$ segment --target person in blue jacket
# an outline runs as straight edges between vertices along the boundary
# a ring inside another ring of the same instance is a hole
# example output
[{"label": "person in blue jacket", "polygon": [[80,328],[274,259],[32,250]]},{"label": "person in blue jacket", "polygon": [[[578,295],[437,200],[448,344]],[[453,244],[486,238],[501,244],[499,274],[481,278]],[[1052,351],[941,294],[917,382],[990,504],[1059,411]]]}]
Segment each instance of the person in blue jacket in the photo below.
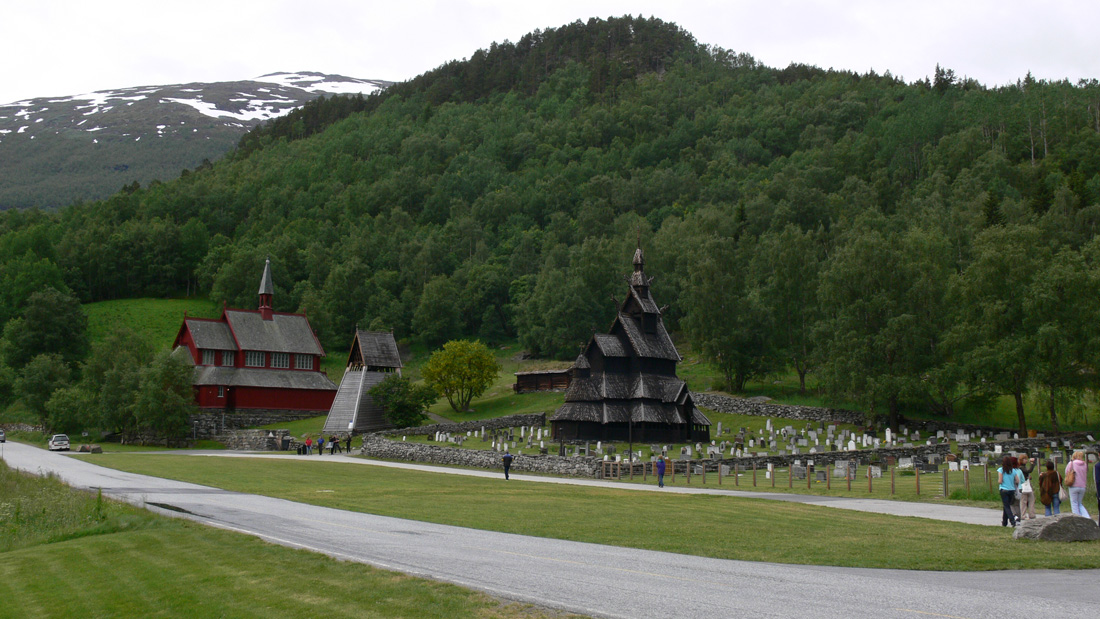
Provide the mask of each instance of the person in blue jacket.
[{"label": "person in blue jacket", "polygon": [[666,471],[666,463],[664,457],[658,457],[656,464],[656,469],[658,481],[658,486],[663,488],[664,484],[663,481],[664,475]]}]

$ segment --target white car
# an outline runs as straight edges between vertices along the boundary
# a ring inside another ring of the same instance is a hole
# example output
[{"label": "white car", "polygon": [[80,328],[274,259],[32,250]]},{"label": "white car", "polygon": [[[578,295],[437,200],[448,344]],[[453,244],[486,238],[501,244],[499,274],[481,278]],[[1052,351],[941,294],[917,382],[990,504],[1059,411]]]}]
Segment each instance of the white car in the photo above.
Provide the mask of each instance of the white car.
[{"label": "white car", "polygon": [[48,440],[48,449],[52,451],[56,450],[65,451],[70,450],[70,444],[68,436],[64,434],[55,434]]}]

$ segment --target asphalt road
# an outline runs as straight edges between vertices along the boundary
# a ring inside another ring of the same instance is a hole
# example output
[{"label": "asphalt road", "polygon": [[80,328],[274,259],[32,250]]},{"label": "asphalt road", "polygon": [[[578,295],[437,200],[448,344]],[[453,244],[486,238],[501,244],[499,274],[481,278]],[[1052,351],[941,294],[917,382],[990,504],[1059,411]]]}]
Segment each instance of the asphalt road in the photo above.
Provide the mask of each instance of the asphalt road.
[{"label": "asphalt road", "polygon": [[1083,617],[1093,615],[1100,600],[1100,570],[957,573],[798,566],[715,559],[498,533],[342,511],[111,470],[74,458],[11,442],[4,447],[4,459],[14,468],[42,474],[52,472],[74,487],[103,489],[104,494],[164,513],[258,536],[279,544],[321,552],[336,557],[450,582],[511,599],[601,617],[661,618],[738,617],[935,617],[976,618],[1015,616]]}]

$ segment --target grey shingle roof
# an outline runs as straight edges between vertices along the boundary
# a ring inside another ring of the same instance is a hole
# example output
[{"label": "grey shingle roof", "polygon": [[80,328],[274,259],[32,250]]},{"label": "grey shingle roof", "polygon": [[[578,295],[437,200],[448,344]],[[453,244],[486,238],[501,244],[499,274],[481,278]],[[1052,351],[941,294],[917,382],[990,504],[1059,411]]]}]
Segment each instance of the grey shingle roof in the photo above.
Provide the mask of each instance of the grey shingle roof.
[{"label": "grey shingle roof", "polygon": [[593,339],[603,355],[606,357],[629,357],[629,351],[620,339],[614,335],[606,334],[594,334]]},{"label": "grey shingle roof", "polygon": [[237,347],[227,324],[219,321],[192,319],[186,319],[185,324],[197,348],[202,349],[227,350],[237,351]]},{"label": "grey shingle roof", "polygon": [[225,310],[225,316],[242,350],[325,355],[304,316],[291,314],[274,314],[271,320],[263,320],[258,311],[232,310]]},{"label": "grey shingle roof", "polygon": [[654,333],[645,333],[635,320],[630,315],[619,313],[616,323],[620,324],[637,356],[671,360],[679,362],[681,358],[663,324],[663,320],[657,317],[656,329]]},{"label": "grey shingle roof", "polygon": [[392,333],[388,332],[377,332],[358,330],[356,336],[364,364],[370,366],[393,368],[403,368],[399,351]]},{"label": "grey shingle roof", "polygon": [[641,292],[637,287],[631,285],[630,289],[632,298],[639,304],[643,312],[656,314],[660,314],[660,310],[650,294]]},{"label": "grey shingle roof", "polygon": [[211,366],[195,366],[193,377],[193,385],[270,388],[326,390],[336,391],[337,386],[323,374],[318,372],[240,368]]}]

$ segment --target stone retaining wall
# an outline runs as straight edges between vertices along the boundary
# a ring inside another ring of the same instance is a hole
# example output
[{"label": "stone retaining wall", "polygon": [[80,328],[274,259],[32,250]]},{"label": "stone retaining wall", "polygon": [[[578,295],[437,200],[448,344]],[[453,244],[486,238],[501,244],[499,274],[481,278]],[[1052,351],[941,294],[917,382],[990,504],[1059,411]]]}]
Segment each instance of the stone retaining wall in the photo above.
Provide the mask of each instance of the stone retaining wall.
[{"label": "stone retaining wall", "polygon": [[432,435],[438,432],[447,432],[454,434],[477,431],[483,428],[488,431],[525,426],[542,428],[546,422],[546,413],[534,413],[533,414],[515,415],[490,419],[448,424],[435,424],[416,427],[386,430],[377,433],[386,436],[401,436]]},{"label": "stone retaining wall", "polygon": [[782,418],[812,421],[846,423],[863,426],[866,422],[864,413],[854,411],[815,407],[773,404],[746,398],[736,398],[717,394],[692,392],[692,397],[696,405],[723,413]]},{"label": "stone retaining wall", "polygon": [[[385,438],[376,434],[366,434],[361,454],[374,458],[398,460],[502,470],[501,454],[497,452],[411,443]],[[600,474],[600,461],[594,458],[582,457],[563,457],[555,455],[533,455],[523,454],[514,456],[512,470],[518,472],[531,472],[576,477],[597,478]],[[452,426],[441,426],[446,432],[448,427],[454,431]]]},{"label": "stone retaining wall", "polygon": [[187,435],[203,439],[215,439],[228,430],[242,429],[277,423],[284,423],[319,416],[316,411],[266,409],[243,411],[239,410],[234,412],[214,411],[204,411],[190,415]]},{"label": "stone retaining wall", "polygon": [[282,449],[282,440],[289,437],[289,431],[284,429],[276,430],[248,429],[250,430],[235,430],[218,435],[213,438],[224,444],[227,449],[249,451],[277,451]]},{"label": "stone retaining wall", "polygon": [[0,424],[0,428],[4,429],[7,432],[44,432],[45,430],[43,426],[39,425],[34,425],[23,423],[6,423]]},{"label": "stone retaining wall", "polygon": [[[865,413],[850,410],[766,403],[750,398],[737,398],[718,394],[693,392],[692,397],[696,405],[723,413],[738,414],[812,421],[848,423],[859,426],[869,425]],[[954,432],[958,430],[971,433],[981,430],[987,432],[1005,432],[1014,433],[1015,429],[957,423],[949,419],[939,420],[918,420],[906,419],[900,423],[911,430],[917,430],[923,433],[933,433],[937,431]]]}]

